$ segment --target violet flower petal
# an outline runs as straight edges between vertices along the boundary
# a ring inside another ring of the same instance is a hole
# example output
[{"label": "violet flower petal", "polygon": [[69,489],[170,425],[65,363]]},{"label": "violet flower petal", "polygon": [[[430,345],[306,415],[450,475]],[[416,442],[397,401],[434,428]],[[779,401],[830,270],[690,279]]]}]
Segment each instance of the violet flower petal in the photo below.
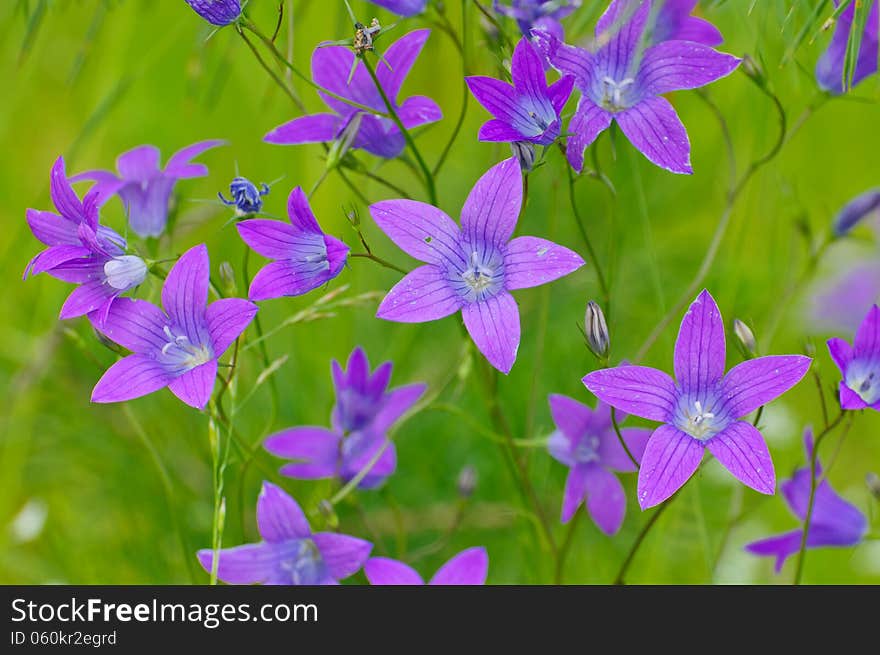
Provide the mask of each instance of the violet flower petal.
[{"label": "violet flower petal", "polygon": [[265,135],[263,139],[266,142],[281,145],[294,145],[333,141],[336,137],[342,121],[336,114],[328,113],[319,113],[296,118],[275,128]]},{"label": "violet flower petal", "polygon": [[618,113],[614,117],[621,129],[633,145],[650,161],[656,165],[674,173],[689,174],[693,172],[690,161],[690,144],[686,130],[671,104],[663,97],[656,96],[645,98],[630,108]]},{"label": "violet flower petal", "polygon": [[282,431],[269,436],[263,444],[266,450],[276,456],[300,461],[299,462],[285,465],[280,469],[283,475],[299,479],[319,479],[333,477],[336,473],[338,467],[340,435],[326,428],[307,426],[303,426]]},{"label": "violet flower petal", "polygon": [[614,407],[633,415],[652,420],[666,422],[671,420],[677,397],[675,384],[669,375],[656,369],[640,366],[619,366],[595,371],[586,375],[582,380],[585,386],[602,401]]},{"label": "violet flower petal", "polygon": [[[512,295],[505,290],[496,295],[476,302],[465,304],[462,308],[462,316],[468,332],[479,350],[493,366],[505,374],[509,373],[515,361],[520,341],[520,320],[518,307]],[[517,166],[517,176],[519,171]]]},{"label": "violet flower petal", "polygon": [[600,530],[607,535],[614,535],[619,531],[624,519],[626,507],[626,496],[622,485],[617,477],[597,464],[587,465],[584,476],[587,511]]},{"label": "violet flower petal", "polygon": [[266,542],[280,542],[291,539],[308,537],[312,534],[307,518],[298,503],[288,494],[279,487],[268,482],[264,482],[257,503],[257,524],[260,535]]},{"label": "violet flower petal", "polygon": [[504,258],[506,288],[510,290],[535,287],[553,281],[569,274],[584,265],[584,260],[574,251],[547,240],[535,237],[524,236],[513,239],[509,243]]},{"label": "violet flower petal", "polygon": [[752,424],[744,421],[736,421],[707,441],[705,445],[724,467],[740,481],[749,487],[763,494],[772,495],[775,491],[775,472],[772,460],[763,436]]},{"label": "violet flower petal", "polygon": [[373,546],[367,541],[347,535],[327,532],[314,533],[312,538],[319,551],[331,577],[337,580],[347,578],[360,570],[368,558]]},{"label": "violet flower petal", "polygon": [[724,377],[721,383],[722,394],[731,415],[736,418],[741,418],[778,397],[794,386],[806,375],[812,361],[809,357],[797,355],[783,355],[762,357],[745,361],[732,368]]},{"label": "violet flower petal", "polygon": [[637,493],[640,507],[644,510],[659,504],[668,499],[690,478],[699,466],[703,456],[704,448],[701,442],[669,424],[663,424],[656,429],[647,444],[639,471]]},{"label": "violet flower petal", "polygon": [[158,390],[170,384],[173,378],[160,363],[148,355],[134,354],[123,358],[111,366],[98,381],[92,392],[91,401],[97,403],[108,403],[129,400],[143,396]]},{"label": "violet flower petal", "polygon": [[211,398],[218,368],[217,359],[213,359],[186,371],[173,379],[168,386],[174,395],[186,404],[202,411]]},{"label": "violet flower petal", "polygon": [[433,585],[484,585],[488,571],[488,555],[485,549],[481,547],[476,547],[464,550],[445,563],[435,574],[428,584]]}]

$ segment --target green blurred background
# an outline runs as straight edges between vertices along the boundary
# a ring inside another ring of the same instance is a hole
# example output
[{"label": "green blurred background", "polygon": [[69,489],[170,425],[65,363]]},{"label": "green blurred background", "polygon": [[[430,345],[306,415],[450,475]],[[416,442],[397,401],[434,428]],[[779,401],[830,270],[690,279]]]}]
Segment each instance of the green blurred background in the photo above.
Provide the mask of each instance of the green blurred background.
[{"label": "green blurred background", "polygon": [[[229,145],[203,155],[211,176],[179,183],[178,225],[169,254],[206,241],[214,269],[228,259],[240,274],[243,245],[228,222],[231,212],[213,200],[238,170],[257,183],[282,177],[266,200],[266,212],[282,216],[290,187],[310,187],[324,170],[320,146],[280,147],[262,143],[265,132],[297,114],[231,28],[206,39],[211,29],[180,0],[3,0],[1,14],[0,74],[5,81],[0,110],[0,218],[5,317],[0,333],[0,382],[3,392],[0,458],[0,583],[206,583],[192,553],[211,542],[212,488],[207,418],[163,391],[122,406],[90,405],[90,389],[116,356],[96,341],[86,320],[59,323],[57,313],[71,287],[46,275],[21,282],[26,262],[41,248],[24,223],[26,207],[49,209],[48,174],[55,157],[65,155],[69,172],[112,167],[117,154],[141,143],[157,144],[164,156],[201,138],[225,138]],[[457,513],[456,479],[464,466],[475,466],[479,481],[457,532],[414,565],[427,576],[462,547],[485,545],[490,553],[490,583],[551,582],[555,563],[543,551],[497,445],[484,434],[490,423],[470,348],[463,357],[459,317],[419,326],[376,321],[374,302],[340,310],[335,318],[287,327],[269,342],[270,359],[290,355],[275,377],[281,402],[272,430],[299,424],[326,425],[333,400],[329,363],[363,344],[373,364],[394,360],[393,385],[426,380],[435,392],[451,377],[433,407],[418,413],[396,432],[400,466],[383,490],[365,493],[337,508],[342,531],[377,540],[375,553],[404,558],[437,542]],[[736,315],[753,325],[763,354],[804,351],[806,326],[797,300],[779,304],[808,261],[803,222],[820,238],[836,210],[850,197],[880,183],[880,83],[875,75],[846,98],[826,103],[807,120],[777,158],[759,172],[736,204],[722,247],[706,281],[728,321]],[[724,207],[729,166],[718,120],[695,92],[681,92],[671,98],[691,134],[695,175],[679,177],[652,166],[621,137],[599,139],[599,158],[618,195],[586,178],[576,184],[577,203],[612,281],[613,308],[609,318],[615,360],[630,357],[694,276]],[[780,495],[767,498],[744,488],[712,461],[691,480],[651,533],[630,570],[629,581],[659,583],[781,583],[791,581],[793,563],[774,577],[771,561],[743,553],[747,541],[796,527]],[[524,333],[516,367],[500,384],[501,401],[518,437],[534,440],[552,432],[546,394],[563,393],[593,404],[579,379],[596,365],[577,329],[586,301],[600,294],[593,269],[589,265],[555,284],[518,293]],[[785,50],[807,21],[816,2],[730,0],[706,4],[703,14],[722,28],[725,51],[759,57],[791,123],[818,97],[811,70],[829,35],[802,44],[793,60],[780,67]],[[446,118],[419,136],[420,149],[432,163],[448,139],[461,102],[460,60],[448,37],[435,28],[401,96],[427,94],[439,101]],[[779,122],[770,101],[739,71],[706,89],[727,120],[740,170],[773,145]],[[310,511],[335,490],[331,483],[280,479],[275,459],[262,451],[243,474],[234,452],[227,476],[226,546],[256,539],[253,510],[261,479],[279,481]],[[645,519],[635,504],[635,475],[624,476],[630,510],[620,534],[610,539],[582,517],[575,531],[564,580],[571,583],[610,583]],[[568,201],[565,169],[556,151],[534,172],[518,233],[545,236],[584,253]],[[781,480],[803,463],[802,428],[821,422],[815,387],[807,380],[766,410],[762,423]],[[455,218],[474,180],[509,151],[474,138],[487,113],[472,100],[462,132],[438,181],[439,205]],[[866,472],[880,470],[880,416],[859,415],[829,475],[836,489],[870,516],[876,536],[878,508],[864,482]],[[804,581],[815,583],[880,583],[880,544],[869,541],[856,548],[810,551]],[[316,43],[352,35],[342,1],[294,0],[294,61],[305,71]],[[539,447],[527,453],[530,475],[561,542],[567,531],[557,522],[566,470]],[[356,199],[334,174],[315,193],[311,204],[325,230],[360,248],[342,209]],[[347,296],[391,288],[400,275],[359,258],[329,286]],[[499,61],[487,45],[476,8],[467,3],[469,73],[496,75]],[[256,443],[270,413],[270,392],[264,385],[236,420],[244,439]],[[305,297],[263,302],[260,317],[269,329],[327,292],[319,290]],[[361,205],[366,235],[376,253],[408,268],[414,265],[377,230]],[[574,39],[588,35],[604,3],[589,1],[565,23]],[[644,360],[668,369],[679,315]],[[278,2],[252,0],[249,14],[266,32],[274,27]],[[391,162],[379,170],[420,198],[425,198],[408,168]],[[828,387],[838,380],[821,338],[816,338],[816,366]],[[351,175],[371,201],[394,197],[376,183]],[[393,17],[376,7],[354,0],[359,17],[391,23]],[[123,207],[114,199],[104,210],[103,221],[123,230]],[[241,396],[262,369],[253,356],[243,364]],[[324,110],[313,89],[293,82],[311,112]],[[148,442],[169,474],[171,504]],[[393,37],[427,22],[418,17],[398,26]],[[460,5],[450,1],[446,13],[459,26]],[[184,557],[174,525],[179,525],[189,557]],[[729,366],[740,360],[729,340]],[[278,43],[288,44],[287,18]]]}]

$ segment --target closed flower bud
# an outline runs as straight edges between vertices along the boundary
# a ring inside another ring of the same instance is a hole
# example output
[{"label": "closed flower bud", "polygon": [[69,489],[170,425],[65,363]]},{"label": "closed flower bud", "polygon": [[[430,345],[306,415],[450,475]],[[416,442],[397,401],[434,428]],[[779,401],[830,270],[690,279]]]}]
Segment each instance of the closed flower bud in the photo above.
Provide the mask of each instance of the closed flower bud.
[{"label": "closed flower bud", "polygon": [[867,217],[876,212],[880,214],[880,188],[865,192],[850,201],[839,211],[834,220],[832,229],[834,236],[839,237],[847,234]]},{"label": "closed flower bud", "polygon": [[735,335],[737,346],[745,359],[751,359],[757,356],[757,345],[755,337],[752,331],[746,323],[739,319],[733,319],[733,331]]},{"label": "closed flower bud", "polygon": [[240,17],[242,12],[240,0],[185,0],[187,4],[203,18],[210,23],[217,26],[224,26],[233,23]]},{"label": "closed flower bud", "polygon": [[588,303],[585,314],[584,323],[584,328],[587,344],[592,353],[601,360],[607,359],[610,351],[610,339],[603,311],[597,303],[591,300]]},{"label": "closed flower bud", "polygon": [[459,474],[457,481],[457,493],[462,498],[468,498],[472,496],[477,484],[477,470],[472,466],[468,465],[463,468]]},{"label": "closed flower bud", "polygon": [[319,503],[318,508],[319,512],[324,519],[328,528],[331,530],[336,530],[339,525],[338,517],[332,504],[327,500],[323,500]]},{"label": "closed flower bud", "polygon": [[866,484],[871,494],[880,502],[880,476],[873,472],[866,473]]},{"label": "closed flower bud", "polygon": [[766,80],[762,65],[747,54],[743,56],[741,64],[741,70],[757,84],[760,86],[765,86]]},{"label": "closed flower bud", "polygon": [[526,141],[515,141],[510,144],[513,155],[518,161],[523,172],[527,173],[531,171],[534,165],[536,158],[535,146],[531,143]]},{"label": "closed flower bud", "polygon": [[329,149],[327,157],[327,165],[329,169],[335,168],[340,164],[351,148],[360,128],[362,119],[364,115],[362,112],[357,112],[352,115],[347,123]]},{"label": "closed flower bud", "polygon": [[219,275],[224,295],[231,297],[236,295],[237,287],[234,270],[232,266],[228,261],[223,261],[219,267]]}]

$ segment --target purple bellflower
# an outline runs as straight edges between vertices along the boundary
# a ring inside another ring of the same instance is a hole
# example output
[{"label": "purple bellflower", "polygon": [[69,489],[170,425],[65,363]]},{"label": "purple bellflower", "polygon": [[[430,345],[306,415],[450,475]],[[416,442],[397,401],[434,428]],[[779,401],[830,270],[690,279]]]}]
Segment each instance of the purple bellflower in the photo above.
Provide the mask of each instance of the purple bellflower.
[{"label": "purple bellflower", "polygon": [[133,352],[109,368],[95,386],[91,401],[98,403],[120,402],[146,395],[167,386],[183,403],[202,410],[211,397],[220,357],[250,323],[257,311],[256,305],[242,299],[225,298],[207,305],[210,268],[207,249],[203,244],[186,251],[168,273],[161,294],[164,311],[148,301],[124,298],[114,302],[103,324],[93,320],[93,325],[108,338]]},{"label": "purple bellflower", "polygon": [[110,228],[99,224],[98,207],[102,199],[100,189],[92,189],[81,201],[73,190],[65,172],[64,160],[60,156],[53,166],[50,178],[50,195],[58,213],[28,209],[26,215],[27,221],[34,236],[48,247],[33,258],[26,268],[25,277],[43,272],[64,281],[79,285],[70,295],[61,308],[60,318],[67,319],[90,314],[99,323],[103,323],[115,299],[127,291],[141,284],[147,275],[147,265],[140,257],[126,253],[126,240]]},{"label": "purple bellflower", "polygon": [[[818,60],[815,73],[818,84],[824,90],[835,95],[845,93],[844,82],[844,68],[849,39],[852,28],[856,2],[850,2],[837,19],[835,29],[829,46]],[[852,86],[856,85],[867,77],[878,71],[878,33],[880,33],[880,1],[874,0],[870,7],[853,73]],[[835,6],[839,6],[840,0],[834,0]]]},{"label": "purple bellflower", "polygon": [[[265,136],[264,140],[270,143],[285,145],[326,142],[341,138],[347,129],[357,129],[352,146],[383,158],[395,158],[404,151],[405,138],[392,119],[366,113],[340,100],[321,93],[322,100],[334,111],[300,117],[278,127]],[[407,130],[440,120],[443,113],[434,101],[424,96],[412,96],[397,106],[396,100],[402,85],[430,33],[427,28],[408,33],[389,46],[376,67],[376,75],[387,97],[394,103],[399,117]],[[342,46],[319,46],[312,55],[312,76],[315,83],[339,96],[370,107],[381,113],[387,112],[387,107],[362,61],[358,61],[352,74],[355,54],[350,48]]]},{"label": "purple bellflower", "polygon": [[560,20],[566,17],[581,6],[581,0],[512,0],[509,5],[502,3],[498,0],[494,0],[493,7],[495,12],[515,20],[523,36],[529,36],[532,29],[547,31],[562,41],[564,32]]},{"label": "purple bellflower", "polygon": [[656,44],[671,40],[692,41],[711,47],[719,46],[723,41],[723,37],[719,30],[707,20],[691,15],[699,0],[655,0],[656,13],[650,35],[651,44]]},{"label": "purple bellflower", "polygon": [[665,41],[642,50],[642,43],[651,8],[650,1],[614,0],[599,20],[596,29],[597,50],[591,51],[565,44],[547,32],[534,31],[535,42],[554,68],[575,77],[575,85],[582,94],[568,129],[567,156],[570,165],[578,172],[582,171],[585,149],[615,120],[633,145],[655,165],[675,173],[691,174],[690,145],[686,130],[671,104],[661,95],[673,91],[701,87],[729,74],[738,66],[741,60],[697,42],[679,40]]},{"label": "purple bellflower", "polygon": [[418,15],[424,12],[428,4],[428,0],[367,0],[371,3],[381,7],[401,17],[410,17]]},{"label": "purple bellflower", "polygon": [[[808,549],[826,546],[854,546],[861,542],[868,530],[868,523],[865,516],[854,506],[839,496],[832,488],[828,480],[823,478],[821,466],[817,459],[815,475],[818,482],[816,488],[806,545]],[[775,570],[778,574],[788,557],[799,552],[802,538],[802,528],[754,542],[745,547],[748,552],[761,556],[776,557]],[[798,519],[805,521],[810,495],[810,465],[797,470],[792,478],[781,483],[780,487],[789,507]],[[808,428],[803,436],[808,461],[812,458],[813,443],[812,432]]]},{"label": "purple bellflower", "polygon": [[240,0],[185,0],[188,5],[205,20],[214,25],[222,27],[234,22],[241,16],[242,10]]},{"label": "purple bellflower", "polygon": [[839,397],[841,408],[847,410],[856,410],[868,408],[880,411],[880,307],[875,304],[871,308],[856,332],[852,347],[841,338],[832,338],[827,343],[832,358],[844,376],[839,386]]},{"label": "purple bellflower", "polygon": [[519,163],[515,158],[509,158],[494,166],[479,179],[466,200],[461,212],[461,227],[437,207],[411,200],[391,200],[375,203],[370,208],[372,217],[389,238],[407,254],[425,263],[408,274],[389,291],[378,308],[377,317],[392,321],[414,323],[437,320],[461,311],[465,326],[480,351],[495,368],[507,374],[515,362],[520,340],[520,321],[518,307],[510,291],[541,285],[565,276],[581,267],[585,262],[577,253],[547,240],[526,236],[510,240],[520,213],[523,189]]},{"label": "purple bellflower", "polygon": [[386,433],[399,418],[412,408],[425,391],[426,384],[414,384],[387,390],[393,366],[391,362],[382,363],[372,374],[367,356],[361,348],[356,348],[351,354],[345,371],[334,359],[331,369],[336,393],[336,401],[331,414],[332,429],[310,426],[292,428],[269,436],[264,443],[265,448],[274,455],[298,461],[281,467],[280,473],[298,479],[320,479],[338,477],[347,482],[363,471],[373,460],[380,449],[385,449],[357,486],[363,489],[375,488],[385,481],[396,469],[396,448]]},{"label": "purple bellflower", "polygon": [[247,216],[259,213],[262,209],[263,205],[262,197],[269,194],[270,190],[268,186],[264,183],[259,187],[246,178],[237,175],[230,184],[230,191],[231,199],[228,199],[223,196],[222,192],[218,192],[218,197],[225,206],[235,206],[235,212],[237,216]]},{"label": "purple bellflower", "polygon": [[[435,574],[427,584],[432,585],[484,585],[487,577],[489,560],[486,550],[480,546],[464,550],[445,563]],[[372,586],[388,585],[425,585],[421,575],[408,565],[393,559],[381,557],[368,559],[364,567],[364,573]]]},{"label": "purple bellflower", "polygon": [[[594,410],[575,400],[563,395],[551,395],[548,400],[557,429],[547,442],[550,455],[570,469],[565,487],[561,519],[566,524],[575,514],[581,503],[585,502],[588,513],[599,528],[607,535],[615,535],[619,530],[625,517],[626,501],[623,486],[612,471],[635,472],[636,468],[618,439],[612,423],[610,407],[600,402]],[[631,454],[639,462],[651,433],[650,429],[634,428],[622,428],[621,433]],[[618,414],[618,423],[626,418],[624,414]]]},{"label": "purple bellflower", "polygon": [[771,458],[761,433],[750,423],[740,419],[778,397],[799,382],[809,369],[811,358],[799,355],[762,357],[744,361],[724,374],[726,351],[724,327],[718,307],[709,292],[704,290],[691,305],[682,321],[674,352],[675,381],[664,371],[642,366],[622,366],[594,371],[583,378],[584,385],[601,400],[621,411],[663,423],[651,435],[640,464],[638,484],[638,500],[643,510],[659,504],[676,492],[696,471],[707,448],[729,472],[746,485],[764,494],[774,494],[775,474]]},{"label": "purple bellflower", "polygon": [[560,114],[572,91],[574,78],[566,75],[548,87],[541,57],[527,39],[522,38],[517,45],[512,56],[511,68],[513,85],[493,78],[480,76],[467,77],[466,81],[475,99],[495,117],[480,128],[479,137],[480,141],[509,142],[524,141],[543,146],[551,145],[560,133],[561,121]]},{"label": "purple bellflower", "polygon": [[[295,500],[280,488],[268,482],[264,482],[257,504],[257,525],[262,541],[217,551],[218,558],[217,567],[218,578],[229,584],[314,585],[333,585],[357,572],[364,565],[372,549],[372,543],[353,537],[330,532],[313,533],[302,510]],[[199,562],[206,571],[211,572],[215,553],[210,549],[202,549],[197,554]]]},{"label": "purple bellflower", "polygon": [[241,237],[249,247],[261,255],[274,260],[262,268],[252,280],[249,291],[249,298],[254,301],[280,297],[302,295],[328,282],[337,276],[345,265],[349,249],[346,244],[322,231],[311,209],[306,195],[299,186],[291,191],[288,200],[288,211],[290,222],[265,219],[251,219],[239,222],[236,226]]},{"label": "purple bellflower", "polygon": [[71,179],[75,181],[89,179],[97,181],[96,187],[106,196],[116,193],[123,203],[129,216],[129,226],[140,237],[160,237],[167,223],[172,192],[178,180],[206,176],[209,172],[205,165],[190,162],[194,158],[207,150],[223,144],[223,140],[210,140],[193,144],[175,153],[168,161],[164,169],[159,168],[160,152],[155,146],[147,145],[137,147],[124,153],[117,158],[118,176],[108,171],[98,170],[82,173]]}]

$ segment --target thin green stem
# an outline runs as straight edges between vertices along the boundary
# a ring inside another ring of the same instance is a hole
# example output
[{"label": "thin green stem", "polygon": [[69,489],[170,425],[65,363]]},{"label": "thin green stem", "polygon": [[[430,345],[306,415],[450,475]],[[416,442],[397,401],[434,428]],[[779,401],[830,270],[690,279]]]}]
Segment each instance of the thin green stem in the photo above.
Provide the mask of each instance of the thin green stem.
[{"label": "thin green stem", "polygon": [[575,179],[570,167],[566,165],[569,185],[569,198],[575,220],[585,244],[599,283],[601,293],[606,312],[610,312],[610,291],[596,255],[596,252],[590,239],[577,206],[574,185]]},{"label": "thin green stem", "polygon": [[612,407],[611,410],[611,418],[613,427],[618,439],[626,454],[638,471],[640,467],[638,462],[630,450],[622,434],[616,415],[616,408]]},{"label": "thin green stem", "polygon": [[640,548],[644,540],[655,524],[674,498],[674,495],[661,505],[660,505],[643,527],[636,538],[621,567],[614,581],[614,585],[621,585],[625,584],[625,577],[631,564]]},{"label": "thin green stem", "polygon": [[[462,66],[462,99],[460,111],[452,133],[434,167],[432,173],[436,178],[447,158],[449,153],[460,132],[464,122],[469,102],[470,94],[466,79],[467,73],[467,0],[461,0],[462,27],[461,32],[463,36],[462,41],[459,43],[454,31],[450,25],[448,33],[453,42],[457,44],[461,58]],[[443,17],[448,26],[448,20],[443,13]]]},{"label": "thin green stem", "polygon": [[361,258],[370,260],[382,266],[406,275],[408,271],[370,252],[363,253],[351,253],[350,256],[354,258]]},{"label": "thin green stem", "polygon": [[254,55],[260,65],[272,79],[275,83],[290,99],[302,113],[306,113],[306,107],[298,97],[265,61],[255,46],[245,34],[241,27],[237,26],[236,30]]},{"label": "thin green stem", "polygon": [[556,562],[554,580],[554,584],[559,585],[563,584],[565,563],[571,546],[574,540],[574,536],[578,525],[584,512],[578,510],[569,524],[564,540],[559,550]]}]

